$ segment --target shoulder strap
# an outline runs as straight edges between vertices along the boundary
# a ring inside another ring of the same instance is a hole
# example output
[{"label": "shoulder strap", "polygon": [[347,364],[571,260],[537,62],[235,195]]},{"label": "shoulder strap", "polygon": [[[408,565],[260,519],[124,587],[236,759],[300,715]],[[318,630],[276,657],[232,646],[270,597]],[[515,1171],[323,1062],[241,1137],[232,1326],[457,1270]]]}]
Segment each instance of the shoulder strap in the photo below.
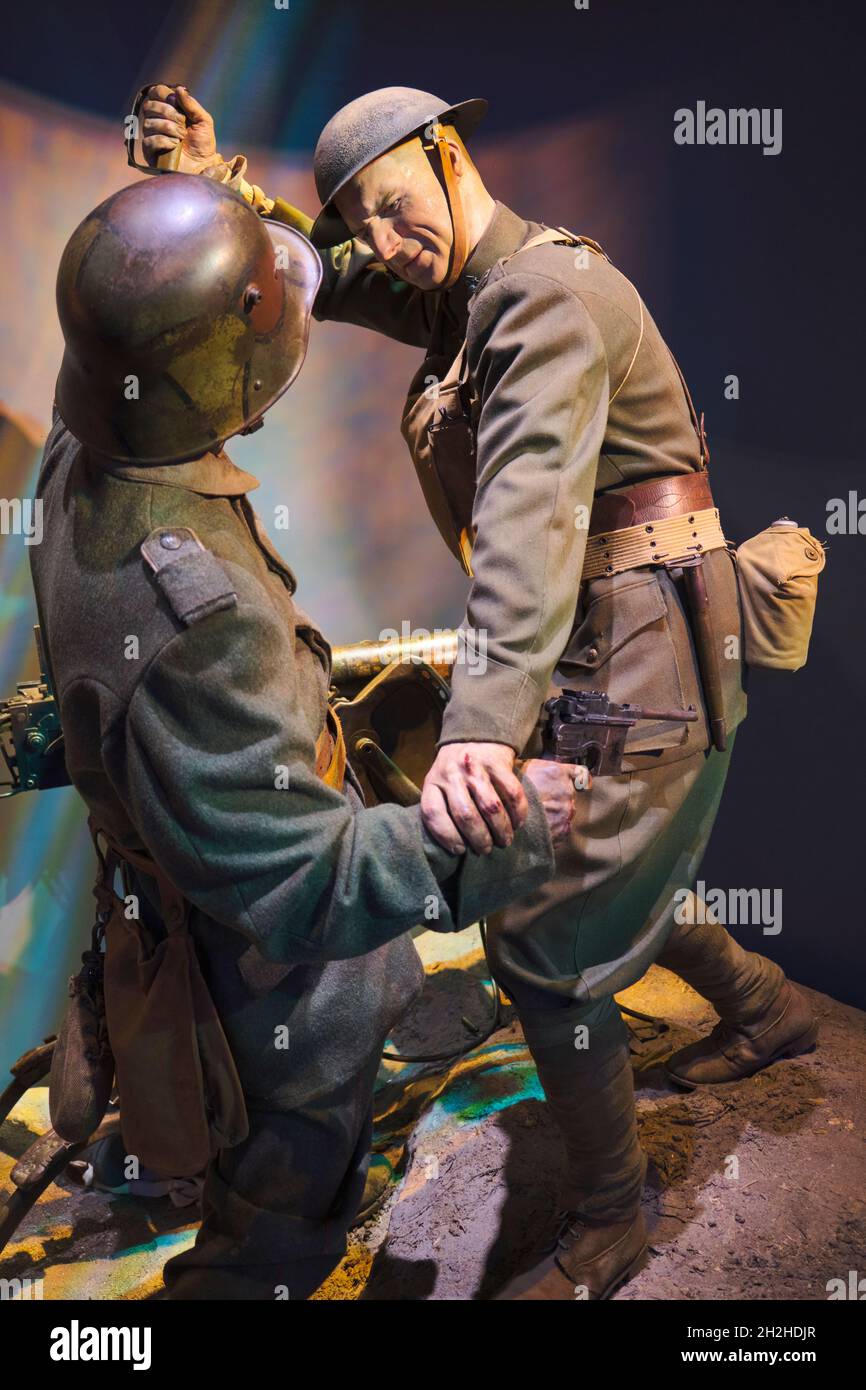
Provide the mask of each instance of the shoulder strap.
[{"label": "shoulder strap", "polygon": [[543,227],[542,231],[534,235],[525,243],[501,259],[500,264],[504,264],[518,254],[542,244],[549,243],[586,246],[592,252],[609,260],[600,245],[591,238],[573,233],[563,227],[553,228]]},{"label": "shoulder strap", "polygon": [[[155,880],[157,885],[164,924],[169,933],[185,927],[189,910],[189,902],[148,853],[141,853],[124,848],[105,827],[98,824],[92,814],[88,818],[88,826],[100,864],[102,884],[106,887],[110,886],[109,874],[113,876],[113,869],[117,862],[128,864]],[[103,855],[99,845],[100,834],[108,847],[107,855]]]},{"label": "shoulder strap", "polygon": [[237,605],[237,597],[226,571],[211,551],[205,548],[194,530],[188,527],[163,526],[153,530],[140,545],[141,553],[171,609],[184,624],[189,625],[214,612]]},{"label": "shoulder strap", "polygon": [[707,470],[710,459],[710,454],[704,426],[704,412],[698,417],[691,395],[683,374],[673,353],[669,347],[668,348],[671,358],[680,380],[684,392],[690,415],[691,421],[697,437],[700,449],[701,470]]}]

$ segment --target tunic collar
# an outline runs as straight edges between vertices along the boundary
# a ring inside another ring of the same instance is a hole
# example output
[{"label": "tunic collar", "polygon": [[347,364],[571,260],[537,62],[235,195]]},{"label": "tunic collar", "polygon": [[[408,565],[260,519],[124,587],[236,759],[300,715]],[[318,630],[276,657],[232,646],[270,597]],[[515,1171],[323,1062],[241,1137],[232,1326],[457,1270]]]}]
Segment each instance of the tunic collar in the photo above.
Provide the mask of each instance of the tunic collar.
[{"label": "tunic collar", "polygon": [[539,224],[531,223],[520,217],[497,199],[490,222],[472,252],[462,274],[480,276],[493,266],[500,258],[514,251],[528,239]]},{"label": "tunic collar", "polygon": [[217,454],[208,452],[198,458],[184,463],[154,466],[127,464],[94,457],[94,461],[101,470],[121,479],[180,488],[208,496],[240,496],[259,486],[259,480],[235,465],[224,452]]},{"label": "tunic collar", "polygon": [[465,307],[475,291],[482,276],[503,257],[515,251],[540,229],[540,224],[525,221],[497,199],[490,222],[471,253],[458,280],[448,293],[449,302],[452,308]]}]

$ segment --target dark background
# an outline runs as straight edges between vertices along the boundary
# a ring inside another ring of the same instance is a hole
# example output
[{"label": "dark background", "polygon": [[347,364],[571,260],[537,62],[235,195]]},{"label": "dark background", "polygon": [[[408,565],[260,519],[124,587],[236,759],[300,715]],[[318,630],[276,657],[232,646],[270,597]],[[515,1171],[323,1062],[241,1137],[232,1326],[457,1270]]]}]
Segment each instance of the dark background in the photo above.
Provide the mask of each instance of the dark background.
[{"label": "dark background", "polygon": [[[793,516],[830,542],[809,666],[797,675],[752,674],[750,718],[740,731],[728,789],[701,876],[710,885],[784,889],[784,924],[781,936],[763,938],[755,926],[736,932],[744,944],[774,955],[794,977],[852,1003],[866,1005],[860,866],[866,855],[863,843],[864,536],[826,537],[827,501],[862,491],[863,297],[863,23],[860,5],[761,1],[722,4],[593,0],[583,13],[568,0],[513,4],[466,1],[431,5],[292,2],[294,40],[269,61],[281,64],[280,98],[262,116],[254,66],[234,88],[220,127],[234,149],[249,144],[309,152],[327,116],[359,92],[394,83],[424,87],[452,100],[483,94],[492,102],[485,137],[523,133],[526,164],[531,167],[533,130],[580,116],[639,111],[620,157],[638,167],[666,148],[664,216],[644,220],[644,235],[664,239],[658,255],[641,256],[641,290],[683,366],[694,396],[707,413],[714,487],[728,535],[740,541],[781,514]],[[5,12],[0,76],[18,86],[93,113],[117,117],[139,83],[158,77],[183,80],[158,66],[186,4],[42,3]],[[672,149],[672,112],[700,100],[716,106],[783,108],[783,150],[777,157],[738,147]],[[607,223],[604,246],[615,261],[629,238]],[[213,24],[227,24],[250,0],[231,5],[212,3]],[[724,401],[722,380],[730,372],[740,377],[740,400]],[[603,208],[576,229],[593,233]]]}]

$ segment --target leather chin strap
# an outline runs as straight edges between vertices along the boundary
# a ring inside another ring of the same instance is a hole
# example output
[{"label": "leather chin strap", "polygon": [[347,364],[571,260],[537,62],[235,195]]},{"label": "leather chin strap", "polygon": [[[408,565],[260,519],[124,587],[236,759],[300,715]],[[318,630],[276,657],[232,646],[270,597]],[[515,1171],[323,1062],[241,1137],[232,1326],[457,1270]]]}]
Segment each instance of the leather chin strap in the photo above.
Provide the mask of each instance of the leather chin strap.
[{"label": "leather chin strap", "polygon": [[465,266],[468,254],[468,240],[465,216],[458,184],[451,161],[449,149],[443,126],[438,121],[429,127],[432,143],[423,142],[429,158],[435,148],[438,152],[453,231],[451,254],[446,280],[438,288],[448,290],[455,284]]}]

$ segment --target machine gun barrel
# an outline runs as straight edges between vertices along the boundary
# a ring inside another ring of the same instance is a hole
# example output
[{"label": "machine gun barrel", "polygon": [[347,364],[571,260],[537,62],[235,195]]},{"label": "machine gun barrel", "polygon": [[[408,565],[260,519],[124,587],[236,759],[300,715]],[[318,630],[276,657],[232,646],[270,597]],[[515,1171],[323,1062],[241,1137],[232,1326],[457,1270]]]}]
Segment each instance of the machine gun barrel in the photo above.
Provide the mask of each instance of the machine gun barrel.
[{"label": "machine gun barrel", "polygon": [[[696,709],[656,709],[628,703],[617,704],[602,692],[564,690],[560,696],[546,702],[547,723],[544,732],[545,756],[586,764],[594,774],[615,775],[620,769],[627,731],[638,721],[691,722],[700,718]],[[20,683],[16,695],[0,702],[0,769],[4,763],[9,780],[0,782],[0,797],[27,790],[68,785],[69,779],[65,766],[63,736],[38,626],[35,631],[40,660],[41,680]],[[415,661],[431,668],[441,680],[448,681],[461,655],[462,631],[450,629],[438,630],[338,646],[332,650],[332,685],[348,699],[356,698],[359,686],[365,686],[395,663]],[[388,768],[367,749],[369,767],[387,781],[400,771],[395,766]]]},{"label": "machine gun barrel", "polygon": [[456,630],[437,630],[423,635],[379,641],[365,641],[333,648],[332,682],[337,688],[371,679],[395,661],[417,660],[433,668],[444,680],[450,676],[458,654],[458,634]]}]

